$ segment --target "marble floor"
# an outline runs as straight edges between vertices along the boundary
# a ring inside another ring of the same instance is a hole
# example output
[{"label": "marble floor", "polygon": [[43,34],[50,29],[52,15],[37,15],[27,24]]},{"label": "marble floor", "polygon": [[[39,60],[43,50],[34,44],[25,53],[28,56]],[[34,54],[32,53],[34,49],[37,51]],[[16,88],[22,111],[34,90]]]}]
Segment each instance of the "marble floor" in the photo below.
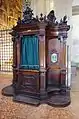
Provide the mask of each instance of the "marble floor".
[{"label": "marble floor", "polygon": [[0,119],[79,119],[79,70],[77,70],[77,76],[76,76],[72,79],[72,83],[71,98],[71,103],[68,107],[62,108],[58,108],[52,107],[46,104],[43,104],[37,107],[31,106],[26,104],[22,104],[13,102],[12,97],[6,97],[2,95],[1,94],[1,89],[6,86],[10,84],[11,84],[12,78],[12,74],[9,73],[8,75],[5,73],[0,73]]}]

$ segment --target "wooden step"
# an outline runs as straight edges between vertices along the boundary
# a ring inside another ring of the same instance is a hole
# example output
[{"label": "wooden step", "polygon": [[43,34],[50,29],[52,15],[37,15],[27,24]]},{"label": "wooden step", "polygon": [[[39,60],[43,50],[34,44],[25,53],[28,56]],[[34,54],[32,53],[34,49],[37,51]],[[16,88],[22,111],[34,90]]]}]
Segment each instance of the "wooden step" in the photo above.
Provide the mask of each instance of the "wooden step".
[{"label": "wooden step", "polygon": [[59,92],[60,90],[60,88],[59,87],[55,87],[51,86],[47,88],[47,89],[48,94],[50,92]]}]

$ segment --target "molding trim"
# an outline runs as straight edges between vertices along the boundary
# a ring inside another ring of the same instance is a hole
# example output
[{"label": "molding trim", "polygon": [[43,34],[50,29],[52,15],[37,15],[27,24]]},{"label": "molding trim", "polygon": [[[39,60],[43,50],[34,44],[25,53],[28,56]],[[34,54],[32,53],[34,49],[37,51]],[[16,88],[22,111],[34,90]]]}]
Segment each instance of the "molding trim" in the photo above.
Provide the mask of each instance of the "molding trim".
[{"label": "molding trim", "polygon": [[72,6],[72,15],[79,15],[79,5],[75,5],[77,6]]}]

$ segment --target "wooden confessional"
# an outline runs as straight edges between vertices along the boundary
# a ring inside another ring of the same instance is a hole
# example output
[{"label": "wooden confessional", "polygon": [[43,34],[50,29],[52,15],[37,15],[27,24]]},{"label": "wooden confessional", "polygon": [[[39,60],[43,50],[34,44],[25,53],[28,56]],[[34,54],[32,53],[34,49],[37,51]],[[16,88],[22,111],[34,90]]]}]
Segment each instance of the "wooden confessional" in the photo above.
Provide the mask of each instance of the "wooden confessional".
[{"label": "wooden confessional", "polygon": [[2,94],[7,95],[11,95],[13,96],[13,100],[17,101],[31,104],[38,105],[42,103],[46,103],[50,105],[61,106],[65,106],[69,104],[70,102],[70,91],[67,85],[66,84],[67,71],[66,62],[66,46],[67,32],[70,28],[70,27],[67,23],[66,16],[62,17],[64,18],[60,20],[60,23],[58,23],[54,14],[54,13],[53,9],[47,16],[43,16],[43,14],[40,15],[39,19],[37,15],[35,19],[33,16],[33,13],[31,9],[27,6],[25,11],[24,12],[22,21],[19,17],[18,20],[17,24],[13,29],[13,30],[11,34],[13,36],[12,41],[13,39],[13,80],[12,85],[7,87],[2,90]]}]

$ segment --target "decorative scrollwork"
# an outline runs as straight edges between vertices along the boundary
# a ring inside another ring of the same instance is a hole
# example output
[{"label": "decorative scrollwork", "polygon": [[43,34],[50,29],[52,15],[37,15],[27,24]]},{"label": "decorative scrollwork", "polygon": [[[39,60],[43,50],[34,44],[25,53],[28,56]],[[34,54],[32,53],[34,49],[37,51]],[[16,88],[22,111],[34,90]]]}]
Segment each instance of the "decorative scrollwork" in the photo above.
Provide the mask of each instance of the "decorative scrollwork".
[{"label": "decorative scrollwork", "polygon": [[51,25],[52,26],[59,25],[57,26],[62,25],[67,25],[67,16],[66,15],[61,19],[59,23],[58,22],[56,19],[55,15],[54,10],[51,10],[47,16],[42,14],[41,12],[40,17],[41,18],[37,17],[39,16],[33,17],[33,14],[34,16],[33,11],[28,4],[26,4],[26,8],[24,12],[23,13],[23,17],[22,21],[19,17],[18,19],[18,23],[17,21],[18,26],[20,24],[36,24],[40,22],[40,23],[43,22],[48,24],[46,25]]},{"label": "decorative scrollwork", "polygon": [[19,34],[19,33],[14,30],[10,33],[13,37],[12,39],[13,43],[16,39],[18,39],[20,35]]},{"label": "decorative scrollwork", "polygon": [[67,18],[66,14],[63,18],[63,19],[60,20],[60,25],[65,24],[67,24]]},{"label": "decorative scrollwork", "polygon": [[51,10],[49,14],[47,16],[47,22],[51,25],[55,25],[59,23],[56,21],[55,13],[54,15],[54,10]]},{"label": "decorative scrollwork", "polygon": [[44,19],[42,12],[40,15],[40,21],[43,21]]},{"label": "decorative scrollwork", "polygon": [[33,15],[33,11],[27,4],[25,11],[23,13],[23,17],[22,21],[19,17],[18,20],[17,24],[33,24],[38,22],[38,18],[37,17],[35,18],[33,17],[34,13]]},{"label": "decorative scrollwork", "polygon": [[[22,21],[19,17],[18,20],[17,24],[19,25],[22,24],[29,24],[29,25],[33,24],[37,25],[36,24],[38,25],[38,23],[42,23],[43,25],[43,23],[47,25],[45,26],[49,26],[53,27],[54,26],[55,27],[56,26],[57,31],[58,29],[59,34],[58,38],[61,42],[60,38],[61,39],[62,36],[64,42],[67,37],[67,31],[71,28],[69,27],[71,26],[67,25],[67,16],[66,15],[59,21],[61,22],[58,22],[55,16],[55,14],[54,10],[51,10],[47,16],[42,14],[41,12],[40,17],[36,16],[37,17],[33,17],[34,13],[33,15],[33,10],[31,9],[29,5],[26,4],[26,8],[24,12],[23,13],[23,17]],[[17,35],[16,36],[17,38]]]}]

